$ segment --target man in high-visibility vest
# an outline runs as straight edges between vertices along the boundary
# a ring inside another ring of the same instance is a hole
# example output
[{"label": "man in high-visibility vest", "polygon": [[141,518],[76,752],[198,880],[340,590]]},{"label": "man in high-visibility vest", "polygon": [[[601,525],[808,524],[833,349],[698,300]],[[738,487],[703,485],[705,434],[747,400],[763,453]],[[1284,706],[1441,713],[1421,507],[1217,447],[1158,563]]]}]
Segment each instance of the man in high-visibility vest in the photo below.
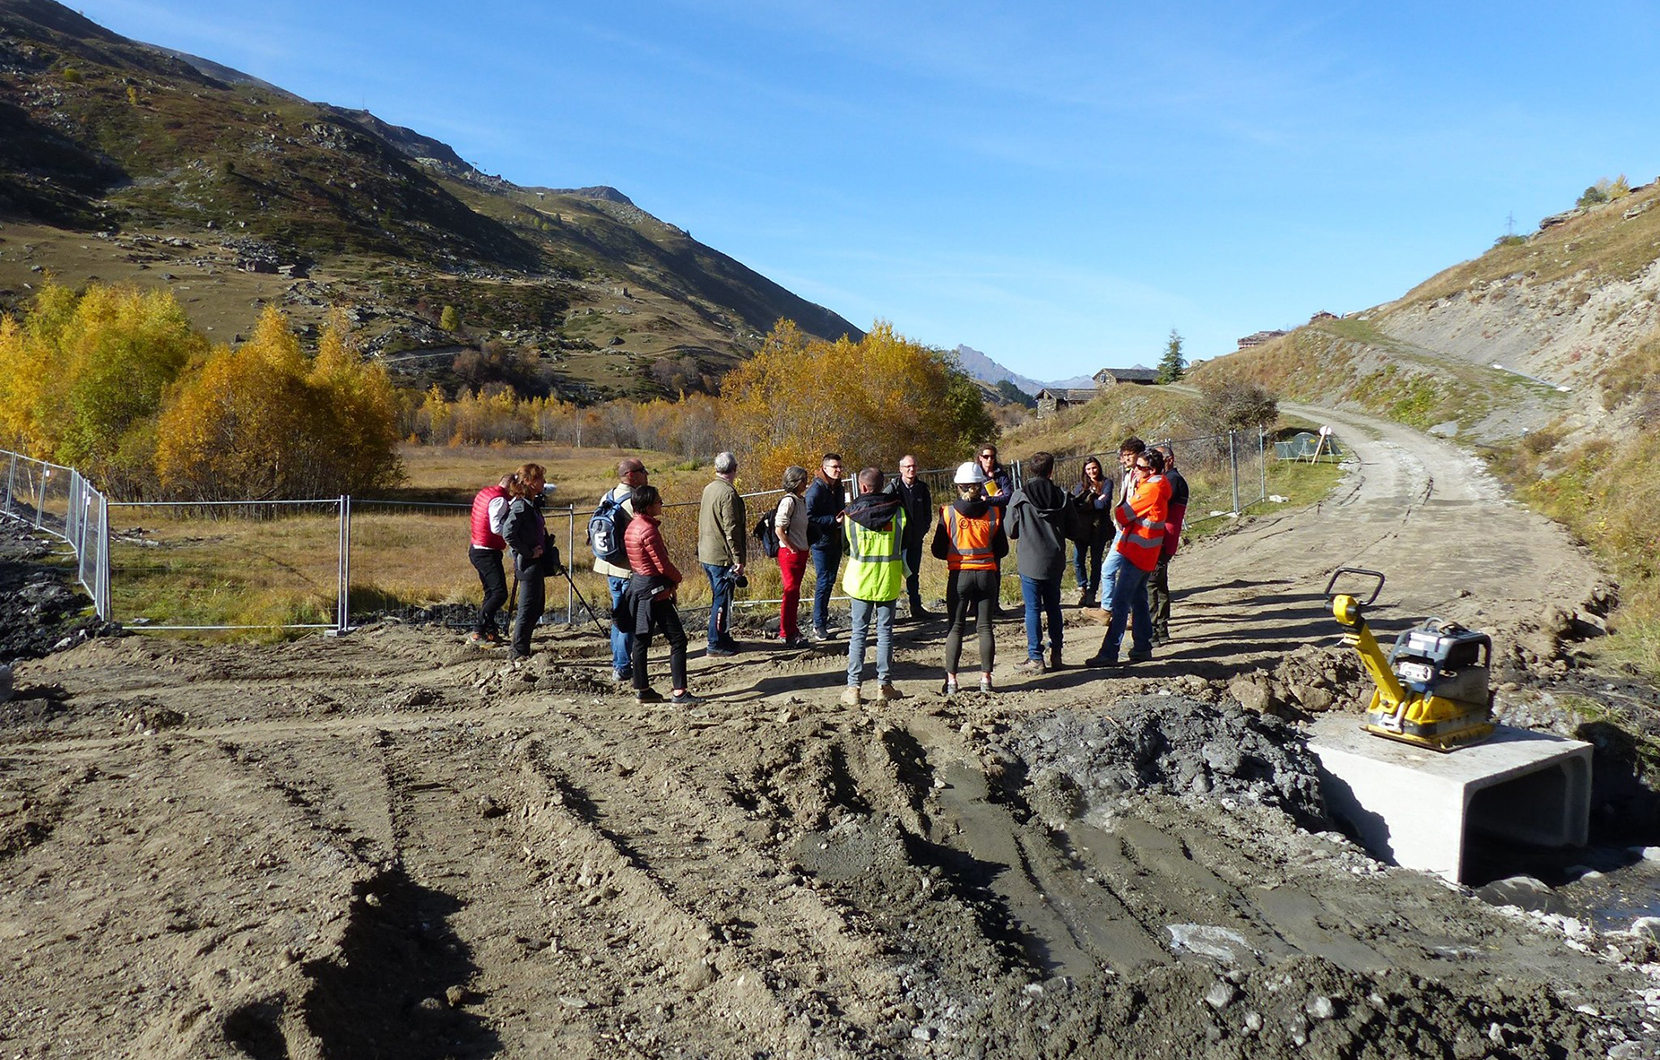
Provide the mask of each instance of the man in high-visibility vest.
[{"label": "man in high-visibility vest", "polygon": [[1126,619],[1130,620],[1132,645],[1127,662],[1134,663],[1152,659],[1152,630],[1147,591],[1148,577],[1158,564],[1166,532],[1170,486],[1162,476],[1163,456],[1155,450],[1146,450],[1136,456],[1132,470],[1132,489],[1113,514],[1121,530],[1113,547],[1122,560],[1113,584],[1110,622],[1098,654],[1085,662],[1090,666],[1117,666]]},{"label": "man in high-visibility vest", "polygon": [[881,470],[869,466],[857,474],[859,495],[847,506],[841,523],[848,558],[842,588],[852,600],[846,689],[842,697],[843,705],[856,706],[860,703],[866,632],[874,620],[877,645],[877,702],[902,698],[891,682],[892,634],[898,601],[905,588],[904,540],[906,520],[902,503],[896,495],[882,492],[886,477]]}]

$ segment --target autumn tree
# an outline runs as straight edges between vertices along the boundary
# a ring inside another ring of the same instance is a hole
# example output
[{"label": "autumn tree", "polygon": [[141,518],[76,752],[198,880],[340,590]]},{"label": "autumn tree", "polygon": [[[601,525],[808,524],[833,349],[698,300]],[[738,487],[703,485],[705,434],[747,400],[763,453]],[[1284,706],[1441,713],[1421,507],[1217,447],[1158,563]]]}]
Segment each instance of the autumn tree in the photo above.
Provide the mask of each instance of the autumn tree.
[{"label": "autumn tree", "polygon": [[859,343],[843,338],[834,342],[807,338],[793,322],[779,321],[754,358],[729,372],[722,385],[721,415],[729,443],[760,483],[771,484],[790,463],[813,467],[822,451],[842,451],[850,467],[872,465],[892,468],[907,451],[926,464],[943,465],[962,459],[975,445],[996,433],[977,384],[959,369],[949,354],[902,337],[888,322],[878,321]]},{"label": "autumn tree", "polygon": [[396,449],[398,427],[396,402],[383,366],[363,361],[340,317],[332,317],[325,329],[316,360],[307,358],[280,311],[268,306],[248,342],[239,348],[217,346],[198,369],[180,381],[157,422],[156,471],[164,488],[175,495],[207,499],[270,499],[327,496],[385,487],[402,479]]},{"label": "autumn tree", "polygon": [[192,328],[181,306],[170,293],[94,284],[79,293],[50,282],[35,297],[21,324],[10,316],[0,318],[0,434],[5,442],[38,457],[74,466],[121,496],[139,493],[150,476],[153,419],[166,388],[192,359],[206,354],[207,342]]}]

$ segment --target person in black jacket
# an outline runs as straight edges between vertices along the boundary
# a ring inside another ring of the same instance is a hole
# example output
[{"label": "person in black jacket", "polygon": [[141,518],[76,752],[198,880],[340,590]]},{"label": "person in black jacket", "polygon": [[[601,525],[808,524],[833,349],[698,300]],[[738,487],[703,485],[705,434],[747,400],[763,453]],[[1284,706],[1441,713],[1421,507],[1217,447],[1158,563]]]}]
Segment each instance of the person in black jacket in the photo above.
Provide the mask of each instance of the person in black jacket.
[{"label": "person in black jacket", "polygon": [[904,562],[908,572],[906,580],[910,620],[922,620],[937,617],[924,607],[919,591],[919,577],[920,563],[928,529],[934,520],[931,492],[927,483],[918,477],[917,461],[913,454],[905,454],[899,461],[899,476],[894,485],[894,490],[900,499],[906,515],[906,532],[903,547]]},{"label": "person in black jacket", "polygon": [[834,589],[842,551],[842,536],[840,524],[846,505],[845,493],[842,481],[843,463],[839,454],[827,453],[823,456],[821,472],[815,476],[805,495],[810,550],[815,571],[815,583],[811,617],[812,625],[811,640],[817,644],[828,640],[828,604]]},{"label": "person in black jacket", "polygon": [[564,572],[558,549],[549,538],[541,511],[545,501],[546,470],[541,464],[525,463],[517,472],[509,488],[510,499],[507,513],[503,520],[503,536],[513,553],[518,600],[512,636],[511,661],[518,662],[530,656],[532,634],[543,613],[545,602],[544,578],[548,572],[558,576]]},{"label": "person in black jacket", "polygon": [[1105,478],[1101,462],[1093,456],[1084,460],[1079,484],[1071,492],[1083,520],[1086,533],[1076,545],[1075,572],[1080,593],[1079,607],[1087,608],[1096,606],[1101,578],[1102,559],[1106,545],[1111,541],[1115,528],[1111,517],[1113,490],[1112,482]]},{"label": "person in black jacket", "polygon": [[1047,452],[1038,452],[1024,463],[1025,474],[1022,486],[1015,491],[1009,510],[1007,537],[1018,542],[1017,563],[1025,609],[1028,658],[1015,668],[1023,674],[1042,675],[1046,669],[1043,652],[1042,625],[1047,620],[1050,651],[1048,669],[1057,671],[1062,664],[1063,623],[1059,596],[1069,540],[1077,535],[1079,516],[1068,494],[1050,480],[1055,457]]}]

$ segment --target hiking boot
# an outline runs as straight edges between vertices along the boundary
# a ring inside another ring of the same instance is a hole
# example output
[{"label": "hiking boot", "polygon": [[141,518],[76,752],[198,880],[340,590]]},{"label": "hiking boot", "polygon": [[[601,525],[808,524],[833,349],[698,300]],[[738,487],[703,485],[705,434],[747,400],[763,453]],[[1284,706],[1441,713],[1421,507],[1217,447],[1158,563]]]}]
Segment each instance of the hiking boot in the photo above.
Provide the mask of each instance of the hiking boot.
[{"label": "hiking boot", "polygon": [[990,675],[983,675],[980,680],[979,685],[979,691],[983,693],[991,693],[995,691]]},{"label": "hiking boot", "polygon": [[948,697],[958,694],[960,690],[959,685],[954,675],[947,677],[942,685],[941,694]]},{"label": "hiking boot", "polygon": [[704,699],[692,693],[689,689],[672,693],[668,701],[671,705],[682,706],[690,706],[702,703]]},{"label": "hiking boot", "polygon": [[1056,649],[1051,651],[1047,666],[1049,671],[1058,671],[1064,669],[1062,661],[1060,649]]},{"label": "hiking boot", "polygon": [[495,647],[500,643],[499,640],[493,639],[487,634],[476,632],[471,633],[467,636],[466,641],[470,646],[485,648]]},{"label": "hiking boot", "polygon": [[1095,668],[1116,667],[1121,665],[1116,655],[1108,655],[1103,653],[1092,656],[1084,662],[1085,667]]},{"label": "hiking boot", "polygon": [[1046,671],[1042,659],[1032,659],[1028,658],[1015,666],[1014,668],[1017,673],[1033,676],[1041,675]]},{"label": "hiking boot", "polygon": [[810,643],[816,644],[828,642],[830,638],[828,631],[823,627],[815,627],[810,636]]},{"label": "hiking boot", "polygon": [[617,684],[626,684],[631,683],[633,676],[633,671],[631,670],[612,670],[612,681]]},{"label": "hiking boot", "polygon": [[736,654],[734,650],[717,644],[707,646],[705,653],[705,657],[730,657]]},{"label": "hiking boot", "polygon": [[905,698],[903,694],[890,683],[879,684],[875,699],[879,702],[891,702]]},{"label": "hiking boot", "polygon": [[926,621],[935,619],[941,617],[938,613],[930,611],[920,604],[910,606],[909,615],[913,620],[920,621]]},{"label": "hiking boot", "polygon": [[1080,595],[1078,606],[1081,609],[1095,608],[1099,605],[1096,597],[1092,594],[1086,592]]},{"label": "hiking boot", "polygon": [[840,698],[841,705],[854,707],[861,705],[861,692],[859,686],[848,686],[844,690]]},{"label": "hiking boot", "polygon": [[1132,664],[1151,661],[1154,657],[1150,650],[1146,652],[1138,652],[1132,651],[1127,658],[1127,663]]},{"label": "hiking boot", "polygon": [[798,634],[798,635],[785,639],[781,640],[782,646],[796,649],[809,647],[812,642],[807,638]]},{"label": "hiking boot", "polygon": [[661,703],[665,701],[663,696],[655,690],[648,687],[644,689],[637,689],[635,692],[635,700],[637,704],[652,704]]}]

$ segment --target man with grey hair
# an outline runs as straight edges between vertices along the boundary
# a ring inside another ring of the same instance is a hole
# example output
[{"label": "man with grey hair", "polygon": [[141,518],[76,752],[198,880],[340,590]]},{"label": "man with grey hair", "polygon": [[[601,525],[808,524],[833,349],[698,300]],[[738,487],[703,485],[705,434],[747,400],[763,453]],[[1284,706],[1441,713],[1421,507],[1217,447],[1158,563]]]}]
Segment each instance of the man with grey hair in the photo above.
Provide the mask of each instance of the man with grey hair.
[{"label": "man with grey hair", "polygon": [[746,519],[744,502],[734,485],[739,462],[733,453],[723,450],[714,459],[715,478],[705,488],[702,494],[699,522],[698,557],[710,582],[712,595],[705,656],[717,657],[734,655],[739,646],[730,634],[730,618],[733,595],[744,575],[746,555]]}]

